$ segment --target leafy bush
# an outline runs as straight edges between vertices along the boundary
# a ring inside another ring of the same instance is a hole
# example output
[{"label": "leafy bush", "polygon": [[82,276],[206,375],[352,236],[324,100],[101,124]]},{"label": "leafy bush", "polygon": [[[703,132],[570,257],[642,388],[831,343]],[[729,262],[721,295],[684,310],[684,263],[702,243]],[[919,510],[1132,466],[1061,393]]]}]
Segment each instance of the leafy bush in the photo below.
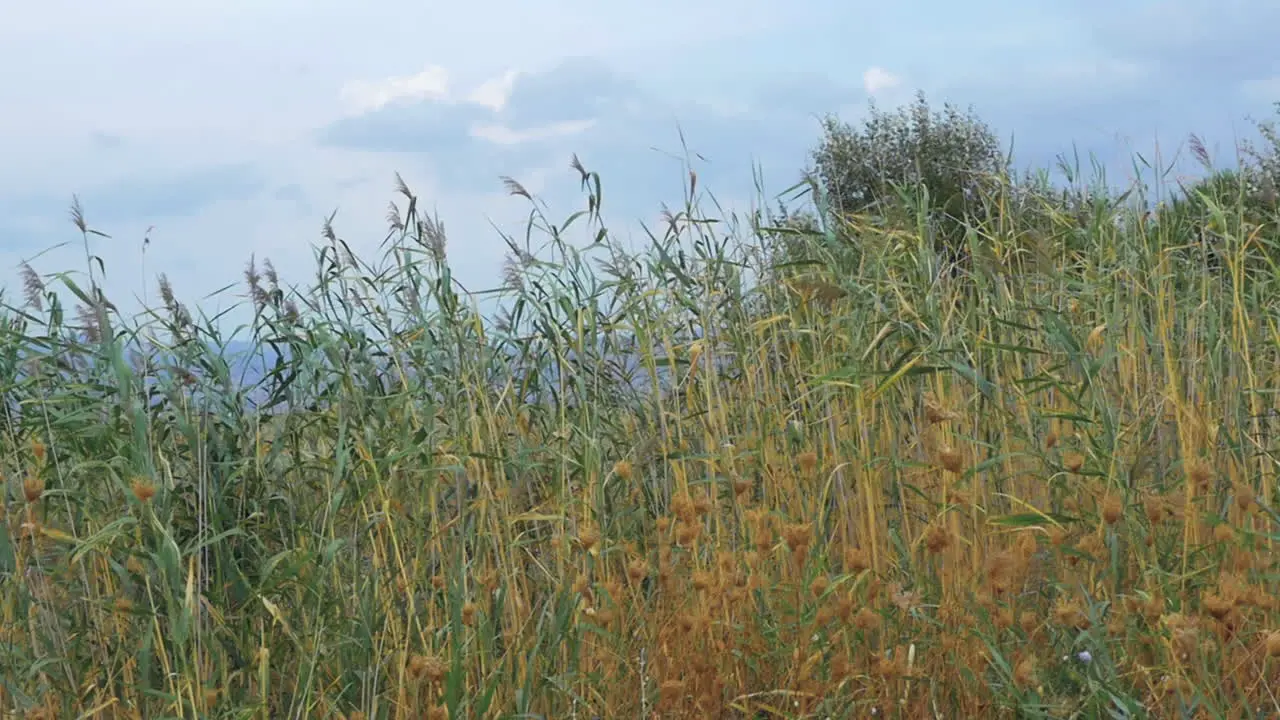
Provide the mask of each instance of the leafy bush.
[{"label": "leafy bush", "polygon": [[1008,163],[992,130],[970,110],[964,113],[948,103],[941,112],[932,112],[923,92],[918,94],[914,103],[891,112],[884,111],[872,104],[869,115],[859,128],[830,116],[824,120],[823,138],[812,154],[816,173],[835,212],[889,214],[902,207],[900,193],[925,190],[924,210],[939,224],[940,238],[950,249],[957,249],[964,229],[962,221],[983,212],[982,194],[991,189],[993,180],[1004,175]]}]

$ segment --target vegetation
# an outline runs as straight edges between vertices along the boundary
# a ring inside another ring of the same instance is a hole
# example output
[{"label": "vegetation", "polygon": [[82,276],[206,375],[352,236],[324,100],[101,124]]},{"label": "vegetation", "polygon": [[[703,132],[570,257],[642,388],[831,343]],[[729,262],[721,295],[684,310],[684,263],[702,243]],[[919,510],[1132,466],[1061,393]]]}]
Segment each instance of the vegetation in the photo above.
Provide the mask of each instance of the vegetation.
[{"label": "vegetation", "polygon": [[[949,104],[940,112],[932,112],[923,93],[918,94],[913,104],[887,112],[873,105],[859,129],[832,116],[823,121],[823,139],[813,154],[815,170],[829,196],[830,205],[841,213],[873,213],[901,223],[904,211],[911,220],[913,205],[920,205],[934,222],[935,243],[947,252],[948,261],[964,257],[965,220],[985,220],[982,214],[987,208],[981,198],[992,190],[991,184],[1005,174],[1009,166],[994,132],[970,110],[966,114]],[[918,201],[902,203],[904,191],[916,196]]]},{"label": "vegetation", "polygon": [[[1280,277],[1266,259],[1279,239],[1276,204],[1250,183],[1204,185],[1194,214],[1148,214],[1144,187],[1109,194],[1073,183],[1065,191],[987,167],[964,212],[948,214],[972,251],[960,267],[935,240],[939,210],[907,175],[872,208],[838,212],[830,182],[775,217],[713,218],[691,172],[687,204],[638,256],[613,243],[600,205],[601,180],[575,160],[587,208],[554,226],[534,204],[528,242],[512,240],[499,317],[486,320],[450,275],[445,231],[401,182],[383,258],[358,259],[329,226],[310,290],[289,291],[268,263],[246,269],[253,352],[269,370],[249,387],[237,382],[217,320],[189,311],[162,277],[163,306],[134,322],[120,316],[97,290],[91,228],[77,207],[90,280],[25,271],[25,298],[9,308],[0,345],[0,469],[5,479],[0,559],[0,707],[17,717],[346,718],[1274,717],[1280,710],[1280,521],[1277,485]],[[78,321],[65,317],[59,289],[79,298]],[[1216,265],[1200,249],[1210,216]],[[568,240],[570,230],[597,240],[585,248]]]}]

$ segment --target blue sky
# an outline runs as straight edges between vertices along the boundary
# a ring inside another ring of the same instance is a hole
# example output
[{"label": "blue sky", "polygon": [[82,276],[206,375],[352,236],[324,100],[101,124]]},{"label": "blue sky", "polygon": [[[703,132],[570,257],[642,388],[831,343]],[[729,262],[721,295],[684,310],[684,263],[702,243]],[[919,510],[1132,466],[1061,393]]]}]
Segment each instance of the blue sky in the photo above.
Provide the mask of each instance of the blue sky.
[{"label": "blue sky", "polygon": [[[699,183],[733,206],[753,200],[751,164],[761,164],[769,190],[780,191],[795,182],[827,112],[858,119],[872,96],[883,107],[907,101],[919,88],[934,102],[970,103],[1007,141],[1012,135],[1020,162],[1044,165],[1074,144],[1113,163],[1113,179],[1123,180],[1130,152],[1161,144],[1170,152],[1195,130],[1222,161],[1280,97],[1280,47],[1273,42],[1280,6],[1268,0],[1093,0],[878,3],[826,0],[726,0],[590,3],[579,0],[440,2],[300,0],[224,0],[79,2],[47,0],[11,7],[0,41],[0,283],[16,291],[16,264],[26,258],[42,273],[83,268],[83,250],[66,213],[73,192],[79,194],[90,224],[113,238],[93,240],[108,269],[108,294],[123,308],[154,288],[155,273],[166,272],[187,304],[238,279],[250,254],[271,258],[286,282],[308,282],[322,218],[337,209],[336,230],[359,251],[373,253],[382,238],[396,171],[445,222],[455,271],[474,290],[495,284],[505,247],[492,224],[516,233],[527,215],[527,203],[505,195],[498,176],[511,175],[550,203],[553,220],[580,208],[577,179],[567,166],[572,152],[604,176],[606,217],[624,234],[657,217],[661,201],[679,203],[683,191],[678,128],[698,155]],[[204,302],[211,311],[235,299]]]}]

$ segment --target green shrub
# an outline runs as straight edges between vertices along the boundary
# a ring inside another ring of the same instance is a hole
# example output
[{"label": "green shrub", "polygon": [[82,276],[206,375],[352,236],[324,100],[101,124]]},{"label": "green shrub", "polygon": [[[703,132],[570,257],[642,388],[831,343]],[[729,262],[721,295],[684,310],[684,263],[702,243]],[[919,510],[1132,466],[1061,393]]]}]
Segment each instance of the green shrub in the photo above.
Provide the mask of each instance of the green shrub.
[{"label": "green shrub", "polygon": [[935,225],[935,237],[953,252],[961,246],[965,220],[983,213],[982,197],[1009,166],[993,131],[971,111],[963,112],[948,103],[941,112],[932,111],[923,93],[918,93],[915,102],[888,113],[872,104],[868,117],[857,127],[829,116],[824,120],[823,137],[813,154],[814,172],[828,198],[832,211],[838,214],[867,213],[888,217],[904,208],[902,192],[910,196],[924,190],[923,198],[917,197],[917,210],[924,210]]}]

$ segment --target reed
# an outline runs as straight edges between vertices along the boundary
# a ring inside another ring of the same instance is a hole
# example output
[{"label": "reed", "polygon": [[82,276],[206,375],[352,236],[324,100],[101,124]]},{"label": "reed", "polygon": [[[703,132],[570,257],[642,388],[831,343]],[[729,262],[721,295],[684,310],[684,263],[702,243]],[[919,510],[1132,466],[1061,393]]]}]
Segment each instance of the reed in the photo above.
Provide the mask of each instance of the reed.
[{"label": "reed", "polygon": [[[930,219],[853,216],[808,223],[706,213],[715,203],[691,174],[686,203],[633,254],[613,239],[602,209],[601,180],[575,160],[586,208],[555,225],[533,203],[529,234],[511,246],[494,317],[450,275],[446,231],[399,182],[384,256],[362,260],[327,225],[313,285],[291,290],[268,263],[246,268],[251,355],[267,361],[261,379],[240,384],[219,320],[190,312],[163,278],[161,306],[138,319],[123,319],[90,281],[23,270],[25,301],[8,308],[0,347],[1,467],[7,485],[0,536],[0,705],[12,717],[347,718],[1275,717],[1280,710],[1280,576],[1276,480],[1280,294],[1265,261],[1280,236],[1273,222],[1254,225],[1234,197],[1213,197],[1212,264],[1200,229],[1113,197],[994,181],[962,265],[949,265],[930,240]],[[77,205],[76,216],[92,268],[91,229]],[[59,293],[78,297],[79,320],[64,314]]]}]

